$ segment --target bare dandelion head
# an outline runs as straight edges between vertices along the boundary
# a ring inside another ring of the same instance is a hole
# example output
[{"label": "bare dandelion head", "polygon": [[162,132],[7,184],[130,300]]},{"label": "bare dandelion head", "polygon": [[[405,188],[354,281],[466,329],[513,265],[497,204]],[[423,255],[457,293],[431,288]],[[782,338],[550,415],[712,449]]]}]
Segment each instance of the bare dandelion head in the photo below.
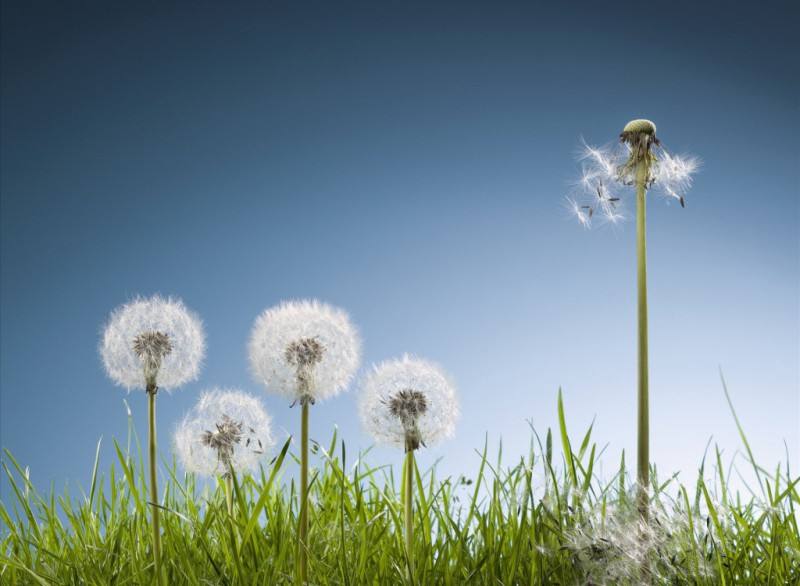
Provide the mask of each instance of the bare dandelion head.
[{"label": "bare dandelion head", "polygon": [[174,436],[174,448],[183,466],[187,471],[209,476],[239,472],[255,471],[274,441],[271,430],[271,420],[260,401],[255,397],[237,390],[216,389],[203,394],[194,408],[188,413],[177,427]]},{"label": "bare dandelion head", "polygon": [[651,120],[637,119],[626,124],[620,136],[620,145],[599,147],[582,142],[578,158],[581,164],[581,174],[575,185],[574,193],[567,199],[571,213],[583,227],[590,228],[595,218],[600,218],[603,223],[617,224],[626,218],[624,210],[624,198],[621,191],[634,186],[637,163],[643,160],[648,161],[648,171],[645,183],[648,189],[654,188],[666,197],[678,200],[681,206],[685,206],[685,194],[691,186],[693,177],[701,164],[697,157],[675,155],[666,150],[656,134],[656,126]]},{"label": "bare dandelion head", "polygon": [[256,379],[271,391],[301,402],[307,401],[312,402],[334,396],[345,389],[351,380],[360,362],[360,341],[357,331],[344,311],[316,301],[287,301],[262,313],[255,321],[249,343],[249,354],[251,369]]},{"label": "bare dandelion head", "polygon": [[119,385],[129,389],[147,389],[154,390],[156,386],[170,390],[197,378],[205,352],[205,338],[202,325],[198,317],[186,308],[180,300],[155,296],[148,298],[137,298],[113,311],[103,331],[100,346],[100,354],[109,377]]},{"label": "bare dandelion head", "polygon": [[374,367],[364,379],[359,404],[360,416],[365,427],[377,441],[411,450],[417,449],[420,445],[427,446],[453,435],[459,411],[455,388],[447,374],[439,366],[424,360],[405,356],[399,359],[385,362]]},{"label": "bare dandelion head", "polygon": [[627,145],[631,150],[632,155],[638,160],[645,156],[649,153],[651,146],[660,144],[656,135],[656,126],[652,121],[645,119],[637,119],[631,121],[625,125],[620,135],[620,140]]}]

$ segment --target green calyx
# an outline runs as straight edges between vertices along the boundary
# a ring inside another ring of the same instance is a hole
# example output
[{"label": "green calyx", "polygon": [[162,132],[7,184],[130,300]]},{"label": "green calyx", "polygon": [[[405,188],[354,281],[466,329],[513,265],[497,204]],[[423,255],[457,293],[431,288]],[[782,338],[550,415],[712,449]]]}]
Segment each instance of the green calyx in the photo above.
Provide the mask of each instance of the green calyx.
[{"label": "green calyx", "polygon": [[645,119],[635,119],[626,124],[620,136],[621,141],[627,144],[630,148],[630,156],[628,161],[622,168],[620,172],[622,176],[632,179],[636,165],[640,162],[646,163],[648,170],[645,180],[646,184],[650,182],[649,171],[649,166],[657,159],[651,150],[651,146],[660,144],[656,134],[656,125],[652,121]]},{"label": "green calyx", "polygon": [[643,133],[655,136],[656,132],[656,126],[652,121],[645,119],[635,119],[626,124],[622,132],[623,135],[628,134],[636,134]]}]

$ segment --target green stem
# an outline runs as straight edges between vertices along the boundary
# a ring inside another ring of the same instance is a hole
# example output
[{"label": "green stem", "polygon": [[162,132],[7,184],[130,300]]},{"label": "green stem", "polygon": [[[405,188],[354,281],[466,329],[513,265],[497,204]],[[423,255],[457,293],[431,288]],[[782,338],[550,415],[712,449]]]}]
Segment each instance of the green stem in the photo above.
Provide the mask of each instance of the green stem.
[{"label": "green stem", "polygon": [[[637,498],[638,510],[642,523],[642,527],[639,538],[642,543],[643,551],[648,552],[649,530],[649,408],[648,341],[647,280],[646,251],[646,184],[649,171],[649,159],[645,156],[637,163],[636,174],[637,209],[637,273],[638,295],[638,398],[637,479],[638,485]],[[642,561],[640,574],[643,584],[651,584],[650,567],[647,554],[645,554]]]},{"label": "green stem", "polygon": [[645,521],[648,517],[649,458],[649,396],[648,373],[648,325],[647,292],[646,235],[646,184],[649,168],[649,163],[646,157],[637,163],[636,176],[637,206],[637,254],[638,314],[638,424],[637,480],[639,485],[639,511]]},{"label": "green stem", "polygon": [[232,468],[230,468],[228,473],[225,477],[226,501],[228,514],[232,524],[233,522],[233,495]]},{"label": "green stem", "polygon": [[405,544],[409,567],[409,571],[413,582],[414,564],[413,544],[414,540],[413,511],[413,488],[415,467],[414,450],[407,448],[405,460],[404,481],[404,511],[405,533]]},{"label": "green stem", "polygon": [[150,485],[150,496],[152,516],[153,544],[153,549],[156,579],[156,584],[162,585],[161,560],[160,527],[159,519],[160,515],[158,504],[157,471],[156,414],[155,405],[157,389],[156,385],[148,385],[147,390],[148,399],[149,461]]},{"label": "green stem", "polygon": [[234,472],[233,467],[229,465],[228,472],[225,476],[225,486],[229,533],[234,554],[235,563],[240,576],[244,575],[243,569],[241,563],[239,549],[236,537],[236,531],[234,515],[234,495],[233,476]]},{"label": "green stem", "polygon": [[309,401],[304,399],[301,403],[301,461],[300,494],[301,501],[300,506],[299,533],[299,569],[298,582],[301,586],[307,584],[308,574],[308,550],[307,546],[308,532],[308,462],[309,424]]}]

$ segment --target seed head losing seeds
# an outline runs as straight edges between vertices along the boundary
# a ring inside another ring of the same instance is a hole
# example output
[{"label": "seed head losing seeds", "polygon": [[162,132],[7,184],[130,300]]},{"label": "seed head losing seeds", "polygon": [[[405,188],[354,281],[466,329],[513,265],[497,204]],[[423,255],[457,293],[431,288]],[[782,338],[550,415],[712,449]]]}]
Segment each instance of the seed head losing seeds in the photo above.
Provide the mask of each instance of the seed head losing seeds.
[{"label": "seed head losing seeds", "polygon": [[676,199],[684,208],[686,193],[692,185],[692,179],[700,164],[696,157],[674,155],[666,150],[656,135],[656,125],[651,121],[643,119],[629,121],[622,130],[619,146],[596,147],[583,143],[579,159],[582,164],[582,172],[573,194],[567,198],[568,209],[583,227],[589,228],[595,219],[615,224],[625,219],[623,190],[634,186],[637,166],[640,161],[647,161],[648,171],[645,183],[648,189],[655,188],[667,197]]},{"label": "seed head losing seeds", "polygon": [[236,472],[252,472],[257,470],[259,465],[274,442],[272,435],[270,418],[260,401],[256,397],[237,390],[214,389],[203,394],[199,401],[177,426],[174,436],[174,447],[181,463],[187,471],[209,476],[228,474],[232,470]]}]

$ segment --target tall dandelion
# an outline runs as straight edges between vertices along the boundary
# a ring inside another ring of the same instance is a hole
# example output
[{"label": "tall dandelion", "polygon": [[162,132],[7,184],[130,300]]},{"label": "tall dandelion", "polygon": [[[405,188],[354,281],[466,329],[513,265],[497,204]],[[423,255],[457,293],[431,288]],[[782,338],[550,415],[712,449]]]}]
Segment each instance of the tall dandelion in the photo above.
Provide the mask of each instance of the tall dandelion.
[{"label": "tall dandelion", "polygon": [[308,579],[308,468],[309,410],[311,405],[340,393],[349,385],[360,363],[360,341],[357,331],[344,311],[313,300],[301,300],[284,302],[263,312],[255,321],[249,343],[250,365],[255,378],[270,391],[286,397],[301,407],[301,446],[300,513],[298,532],[298,583],[305,584]]},{"label": "tall dandelion", "polygon": [[438,366],[430,362],[405,355],[401,358],[385,362],[374,367],[364,380],[359,403],[360,416],[364,426],[377,442],[396,446],[405,449],[403,481],[405,543],[410,569],[413,573],[414,560],[413,555],[414,528],[413,523],[413,489],[415,469],[414,452],[421,446],[427,447],[453,435],[459,411],[455,388],[448,375]]},{"label": "tall dandelion", "polygon": [[646,523],[648,516],[649,454],[648,332],[646,242],[646,194],[652,188],[656,188],[666,197],[677,201],[685,208],[685,194],[691,186],[693,177],[699,166],[699,160],[695,157],[673,155],[665,149],[656,135],[656,125],[649,120],[637,119],[628,123],[620,135],[621,148],[598,148],[584,144],[581,160],[583,164],[582,174],[578,185],[583,197],[580,201],[575,199],[568,200],[572,210],[582,225],[589,227],[593,219],[599,217],[614,224],[625,217],[623,210],[624,200],[619,190],[629,187],[635,189],[637,238],[638,336],[638,421],[637,457],[638,511]]},{"label": "tall dandelion", "polygon": [[107,374],[116,384],[130,390],[137,389],[144,390],[148,397],[148,430],[150,493],[153,535],[153,551],[157,584],[161,584],[161,558],[157,477],[157,450],[155,401],[158,390],[162,388],[169,391],[198,378],[205,351],[205,337],[201,321],[177,299],[155,296],[148,298],[137,298],[113,311],[104,329],[100,346],[100,353]]}]

